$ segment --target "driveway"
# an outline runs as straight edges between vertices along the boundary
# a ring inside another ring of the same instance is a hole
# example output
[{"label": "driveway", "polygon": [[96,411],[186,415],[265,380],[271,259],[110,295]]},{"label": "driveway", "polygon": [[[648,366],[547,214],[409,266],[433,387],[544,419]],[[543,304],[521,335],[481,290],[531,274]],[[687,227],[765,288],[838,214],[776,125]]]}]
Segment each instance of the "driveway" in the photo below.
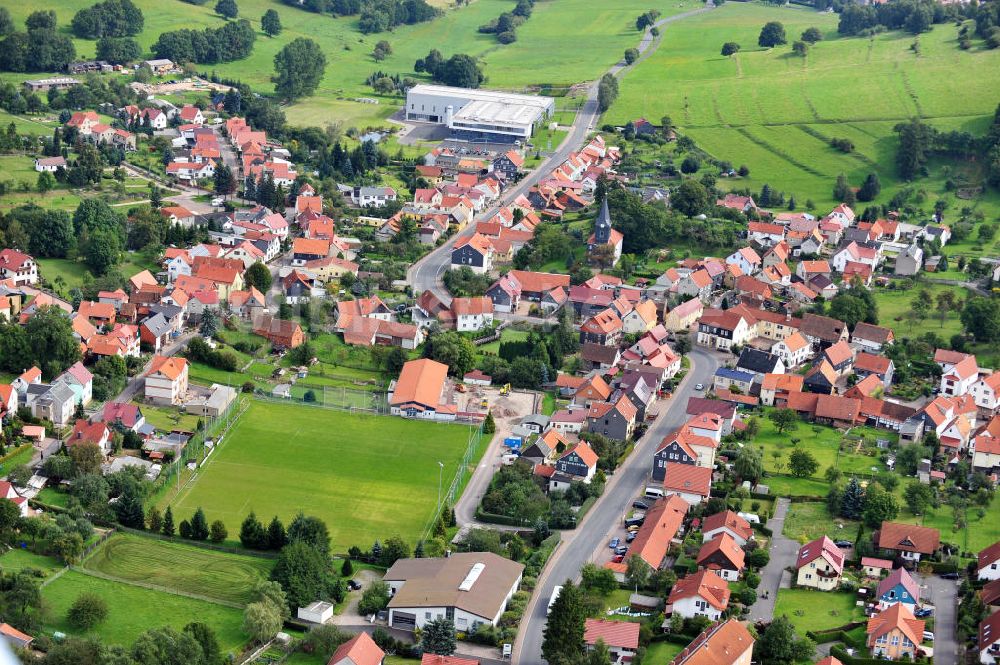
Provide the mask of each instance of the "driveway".
[{"label": "driveway", "polygon": [[946,580],[936,576],[919,575],[918,579],[921,585],[921,596],[923,600],[931,602],[935,608],[935,618],[934,627],[935,641],[929,645],[934,649],[934,665],[956,665],[958,657],[958,646],[956,638],[957,604],[957,593],[960,582],[955,580]]},{"label": "driveway", "polygon": [[760,619],[770,620],[773,616],[778,591],[781,586],[783,577],[788,574],[784,569],[795,564],[799,543],[785,537],[782,532],[785,518],[791,501],[786,498],[780,498],[776,501],[774,514],[766,525],[772,532],[769,550],[770,561],[761,572],[761,582],[757,590],[758,598],[750,610],[750,620],[755,621]]}]

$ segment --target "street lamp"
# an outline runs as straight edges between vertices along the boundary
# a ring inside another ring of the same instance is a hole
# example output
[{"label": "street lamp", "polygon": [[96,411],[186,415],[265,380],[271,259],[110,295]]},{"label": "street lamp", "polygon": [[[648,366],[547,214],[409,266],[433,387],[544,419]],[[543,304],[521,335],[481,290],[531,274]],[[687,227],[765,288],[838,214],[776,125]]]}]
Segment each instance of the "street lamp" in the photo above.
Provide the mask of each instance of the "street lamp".
[{"label": "street lamp", "polygon": [[441,510],[441,499],[442,485],[444,464],[440,461],[438,461],[439,469],[439,476],[438,497],[437,506],[439,514]]}]

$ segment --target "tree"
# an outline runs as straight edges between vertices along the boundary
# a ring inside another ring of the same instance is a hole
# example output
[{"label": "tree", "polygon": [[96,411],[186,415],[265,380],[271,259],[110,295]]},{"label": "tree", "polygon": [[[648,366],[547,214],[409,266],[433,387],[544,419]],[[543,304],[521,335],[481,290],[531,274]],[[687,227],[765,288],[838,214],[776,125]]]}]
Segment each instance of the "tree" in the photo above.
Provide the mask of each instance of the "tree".
[{"label": "tree", "polygon": [[874,173],[869,173],[862,185],[857,192],[857,200],[864,202],[872,201],[878,196],[881,190],[881,185],[878,176]]},{"label": "tree", "polygon": [[689,217],[693,217],[697,215],[707,213],[711,208],[713,201],[708,189],[701,183],[696,180],[686,179],[680,185],[671,197],[672,208]]},{"label": "tree", "polygon": [[108,607],[106,602],[102,597],[90,592],[84,592],[76,599],[67,611],[67,620],[74,627],[80,630],[87,631],[104,621],[108,615]]},{"label": "tree", "polygon": [[380,558],[378,564],[387,568],[400,559],[410,558],[410,546],[398,536],[392,536],[384,542]]},{"label": "tree", "polygon": [[268,549],[279,550],[287,543],[287,537],[285,529],[282,523],[277,516],[274,516],[267,529],[267,543]]},{"label": "tree", "polygon": [[279,609],[269,602],[255,602],[247,605],[244,611],[243,624],[243,629],[255,643],[263,643],[273,638],[282,627],[282,621]]},{"label": "tree", "polygon": [[638,49],[634,48],[629,48],[624,51],[624,60],[627,65],[631,65],[637,60],[640,55]]},{"label": "tree", "polygon": [[136,483],[131,483],[126,485],[115,505],[115,510],[118,521],[124,526],[141,530],[145,528],[145,518],[143,500],[141,493]]},{"label": "tree", "polygon": [[630,556],[627,563],[626,579],[631,585],[642,588],[646,586],[652,573],[652,569],[646,561],[639,556]]},{"label": "tree", "polygon": [[391,597],[391,591],[387,583],[377,580],[368,585],[364,590],[358,605],[358,613],[363,616],[374,614],[386,608]]},{"label": "tree", "polygon": [[801,40],[809,44],[815,44],[823,39],[823,34],[817,27],[809,27],[801,35]]},{"label": "tree", "polygon": [[255,513],[251,511],[241,524],[240,539],[242,546],[248,549],[265,549],[267,545],[267,537],[263,526],[257,519]]},{"label": "tree", "polygon": [[[434,59],[430,56],[437,51],[432,51],[425,60],[426,71],[431,73],[435,81],[455,87],[478,88],[485,79],[484,74],[474,58],[466,54],[455,54],[446,61],[442,61],[431,69]],[[440,53],[437,53],[437,58],[440,59]]]},{"label": "tree", "polygon": [[283,29],[279,15],[275,9],[271,8],[266,11],[261,20],[262,31],[270,37],[274,37],[280,34]]},{"label": "tree", "polygon": [[220,164],[216,169],[213,181],[215,193],[227,197],[233,194],[237,188],[237,184],[236,179],[231,169],[224,164]]},{"label": "tree", "polygon": [[922,483],[917,480],[914,480],[909,483],[904,491],[904,499],[910,512],[915,515],[923,515],[933,501],[933,492],[929,486]]},{"label": "tree", "polygon": [[251,594],[250,602],[264,602],[272,605],[278,609],[280,615],[283,620],[288,619],[291,615],[288,605],[286,595],[280,584],[271,580],[261,580],[254,585]]},{"label": "tree", "polygon": [[605,112],[611,107],[617,98],[619,90],[617,78],[612,73],[605,73],[602,77],[599,83],[598,90],[598,106],[601,113]]},{"label": "tree", "polygon": [[219,319],[218,314],[214,310],[206,308],[202,313],[201,320],[199,324],[199,334],[206,338],[210,338],[215,336],[218,330],[219,324]]},{"label": "tree", "polygon": [[218,544],[226,540],[228,533],[224,523],[220,520],[216,520],[211,523],[209,537],[212,542]]},{"label": "tree", "polygon": [[[618,583],[615,579],[613,571],[596,565],[592,563],[586,563],[581,569],[581,582],[580,587],[583,589],[592,590],[603,596],[608,595],[618,588]],[[631,557],[630,559],[638,557]]]},{"label": "tree", "polygon": [[330,538],[327,526],[319,517],[307,516],[299,512],[287,528],[287,539],[288,543],[304,542],[324,555],[328,555],[330,548]]},{"label": "tree", "polygon": [[233,19],[237,17],[239,12],[237,4],[235,0],[218,0],[214,9],[216,13],[227,19]]},{"label": "tree", "polygon": [[754,646],[753,656],[755,661],[765,663],[769,665],[792,665],[797,662],[811,660],[815,649],[813,642],[807,638],[799,637],[787,617],[781,616],[774,619],[771,623],[760,635]]},{"label": "tree", "polygon": [[1000,339],[1000,300],[995,298],[973,297],[967,299],[960,316],[964,329],[979,342],[994,342]]},{"label": "tree", "polygon": [[779,434],[783,434],[784,432],[794,430],[797,426],[798,420],[798,415],[794,410],[787,408],[780,408],[771,412],[768,417],[775,426]]},{"label": "tree", "polygon": [[122,244],[118,236],[109,230],[100,229],[91,233],[86,241],[84,257],[88,266],[94,274],[100,276],[106,274],[119,260],[123,249]]},{"label": "tree", "polygon": [[837,176],[836,183],[833,190],[833,196],[835,200],[843,202],[847,201],[849,197],[853,196],[852,191],[848,182],[845,174],[842,173]]},{"label": "tree", "polygon": [[289,542],[280,552],[270,577],[281,585],[287,596],[289,608],[295,608],[304,606],[319,598],[343,598],[343,590],[332,578],[329,558],[305,541]]},{"label": "tree", "polygon": [[789,457],[789,469],[794,476],[799,477],[811,477],[817,470],[819,465],[815,457],[809,451],[796,448]]},{"label": "tree", "polygon": [[752,486],[756,485],[763,476],[763,466],[762,459],[758,450],[751,446],[746,446],[740,450],[734,463],[734,469],[740,481],[749,481]]},{"label": "tree", "polygon": [[571,659],[583,653],[584,647],[583,637],[586,611],[580,589],[569,580],[566,580],[560,593],[552,605],[544,632],[542,651],[544,659],[549,663],[572,662]]},{"label": "tree", "polygon": [[385,40],[380,40],[375,46],[373,50],[373,58],[379,63],[393,53],[391,44]]},{"label": "tree", "polygon": [[162,530],[162,534],[169,537],[173,537],[175,530],[172,508],[168,505],[163,517]]},{"label": "tree", "polygon": [[785,31],[783,24],[776,21],[771,21],[764,25],[760,33],[758,40],[758,45],[765,48],[769,48],[787,43]]},{"label": "tree", "polygon": [[923,172],[931,148],[935,130],[914,117],[910,122],[897,124],[894,129],[899,135],[899,145],[896,155],[896,162],[898,171],[901,177],[906,180],[912,180]]},{"label": "tree", "polygon": [[96,54],[98,59],[107,61],[112,64],[126,64],[140,59],[142,52],[141,48],[134,39],[127,37],[103,37],[97,41]]},{"label": "tree", "polygon": [[188,665],[205,662],[202,648],[191,633],[179,633],[171,627],[163,627],[149,630],[141,634],[132,646],[131,655],[135,665]]},{"label": "tree", "polygon": [[930,7],[916,3],[912,8],[905,22],[905,29],[912,34],[919,34],[931,30],[934,22],[934,15]]},{"label": "tree", "polygon": [[420,642],[423,652],[439,655],[449,656],[454,653],[456,646],[455,624],[447,618],[438,618],[425,624]]},{"label": "tree", "polygon": [[202,508],[198,507],[193,515],[190,523],[191,529],[191,539],[196,540],[207,540],[209,536],[209,526],[204,512]]},{"label": "tree", "polygon": [[440,333],[432,334],[425,344],[423,355],[427,357],[447,365],[450,373],[456,376],[462,376],[474,368],[476,356],[476,351],[471,341],[466,337],[455,331],[448,331]]},{"label": "tree", "polygon": [[845,488],[841,503],[840,514],[843,517],[849,519],[859,519],[864,508],[865,498],[864,490],[861,486],[856,477],[852,477]]},{"label": "tree", "polygon": [[288,44],[276,54],[274,61],[276,74],[273,78],[276,93],[288,101],[311,95],[319,85],[325,71],[326,57],[318,43],[311,39],[299,37]]},{"label": "tree", "polygon": [[43,171],[38,174],[36,185],[36,191],[43,195],[52,190],[56,185],[56,180],[52,173],[48,171]]},{"label": "tree", "polygon": [[272,276],[270,271],[264,263],[257,261],[246,270],[245,277],[245,283],[258,289],[262,294],[266,294],[271,287],[272,281]]},{"label": "tree", "polygon": [[496,425],[493,416],[492,411],[490,411],[484,420],[483,425],[483,434],[491,434],[495,433],[496,429]]},{"label": "tree", "polygon": [[866,525],[872,528],[878,528],[883,521],[890,521],[898,517],[899,507],[898,502],[894,495],[880,488],[876,490],[874,485],[869,487],[865,501],[862,517]]},{"label": "tree", "polygon": [[0,36],[5,36],[12,33],[17,29],[8,9],[5,7],[0,8]]},{"label": "tree", "polygon": [[734,55],[740,51],[740,45],[735,42],[727,42],[723,44],[721,51],[721,55],[726,57]]},{"label": "tree", "polygon": [[792,46],[792,50],[794,54],[801,57],[805,57],[807,55],[809,46],[808,43],[801,41],[795,41]]},{"label": "tree", "polygon": [[188,635],[201,646],[203,657],[203,663],[206,665],[215,665],[221,662],[221,650],[215,633],[211,627],[206,624],[199,622],[192,622],[183,627],[183,632]]}]

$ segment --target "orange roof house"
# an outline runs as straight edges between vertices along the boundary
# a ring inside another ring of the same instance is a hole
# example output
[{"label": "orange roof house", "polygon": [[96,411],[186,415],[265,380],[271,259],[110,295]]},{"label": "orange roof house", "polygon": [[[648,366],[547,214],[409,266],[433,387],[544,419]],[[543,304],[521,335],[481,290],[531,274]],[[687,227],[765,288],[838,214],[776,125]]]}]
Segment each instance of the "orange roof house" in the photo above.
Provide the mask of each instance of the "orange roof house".
[{"label": "orange roof house", "polygon": [[420,413],[439,411],[442,404],[442,396],[445,387],[448,370],[447,365],[425,358],[409,361],[404,364],[399,377],[392,388],[389,402],[392,412],[396,415],[408,415],[415,416]]}]

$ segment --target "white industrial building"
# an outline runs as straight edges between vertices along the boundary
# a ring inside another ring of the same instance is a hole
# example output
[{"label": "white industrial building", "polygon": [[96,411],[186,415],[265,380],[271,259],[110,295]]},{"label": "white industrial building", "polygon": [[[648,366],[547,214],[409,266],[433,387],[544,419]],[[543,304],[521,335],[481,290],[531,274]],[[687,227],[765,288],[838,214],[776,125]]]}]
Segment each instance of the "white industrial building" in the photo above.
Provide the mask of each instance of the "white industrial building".
[{"label": "white industrial building", "polygon": [[532,135],[536,126],[552,115],[555,109],[554,98],[486,90],[420,84],[408,89],[406,104],[406,119],[447,125],[459,138],[484,139],[499,142],[528,139]]}]

